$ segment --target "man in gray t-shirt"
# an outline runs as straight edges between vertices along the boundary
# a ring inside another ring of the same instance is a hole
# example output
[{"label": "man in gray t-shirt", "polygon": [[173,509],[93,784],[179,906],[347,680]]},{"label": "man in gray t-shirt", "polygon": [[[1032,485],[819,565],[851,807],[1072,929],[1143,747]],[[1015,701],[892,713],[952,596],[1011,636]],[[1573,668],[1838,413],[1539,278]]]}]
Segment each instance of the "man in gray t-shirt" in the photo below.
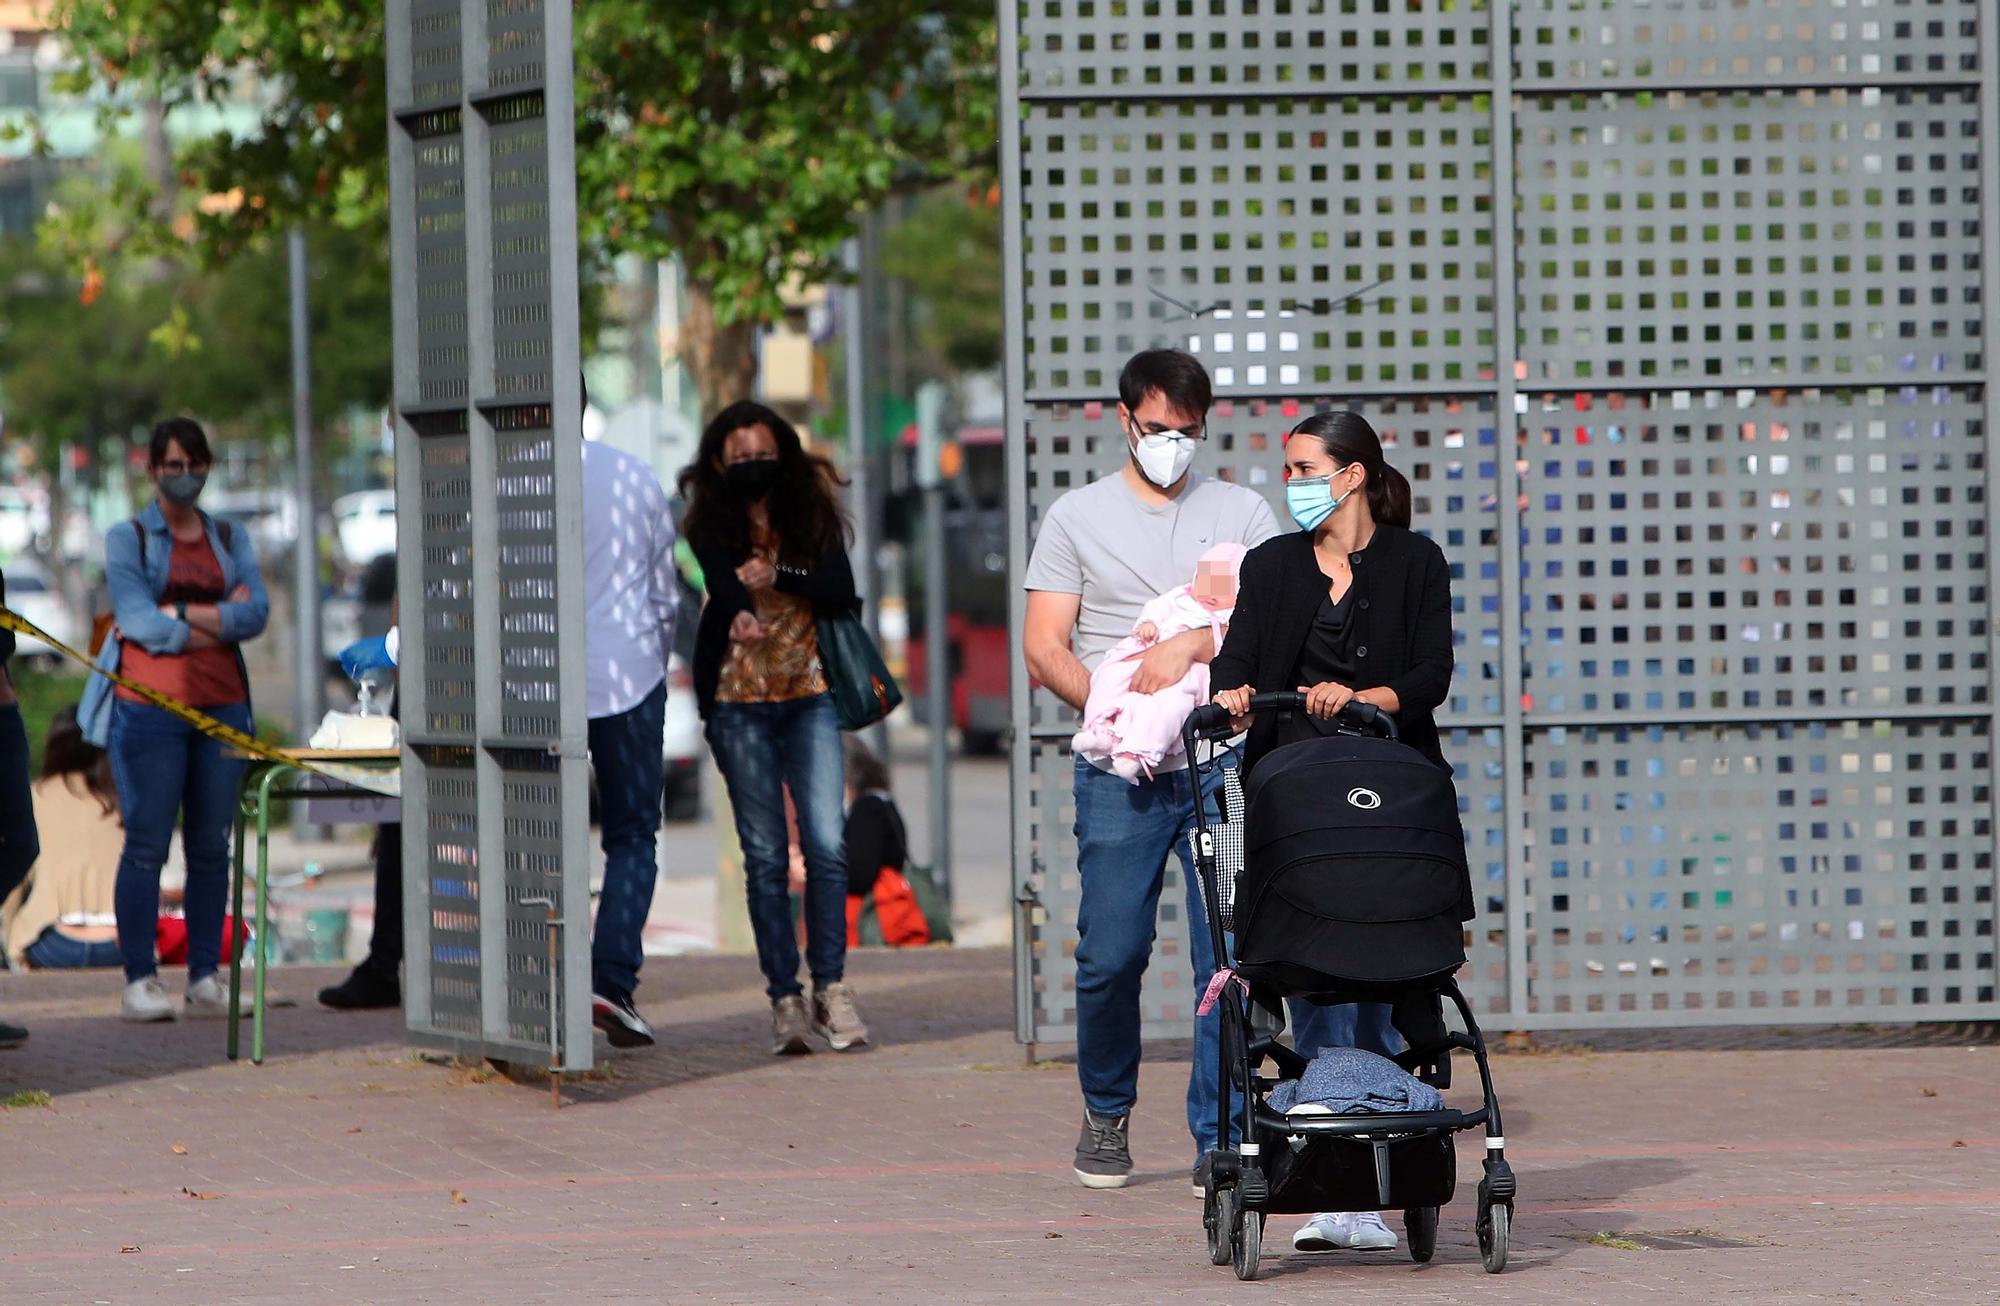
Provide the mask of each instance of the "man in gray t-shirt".
[{"label": "man in gray t-shirt", "polygon": [[[1032,676],[1080,711],[1088,698],[1090,674],[1109,647],[1132,632],[1145,602],[1192,579],[1199,556],[1220,542],[1253,547],[1278,533],[1276,521],[1262,497],[1248,489],[1194,475],[1190,465],[1206,437],[1205,420],[1212,401],[1209,379],[1197,360],[1175,350],[1151,350],[1133,357],[1120,375],[1118,416],[1129,456],[1120,470],[1061,497],[1042,519],[1026,574],[1025,658]],[[1184,760],[1136,783],[1077,759],[1074,780],[1080,880],[1076,988],[1078,1070],[1087,1113],[1073,1165],[1079,1181],[1093,1188],[1122,1187],[1132,1169],[1127,1135],[1140,1055],[1140,987],[1152,947],[1166,857],[1177,852],[1183,864],[1194,995],[1204,990],[1215,968],[1212,940],[1186,836],[1193,825],[1193,793]],[[1197,1018],[1187,1115],[1198,1158],[1218,1144],[1218,1016]],[[1131,686],[1142,694],[1170,686],[1215,649],[1205,629],[1162,640],[1145,653]]]}]

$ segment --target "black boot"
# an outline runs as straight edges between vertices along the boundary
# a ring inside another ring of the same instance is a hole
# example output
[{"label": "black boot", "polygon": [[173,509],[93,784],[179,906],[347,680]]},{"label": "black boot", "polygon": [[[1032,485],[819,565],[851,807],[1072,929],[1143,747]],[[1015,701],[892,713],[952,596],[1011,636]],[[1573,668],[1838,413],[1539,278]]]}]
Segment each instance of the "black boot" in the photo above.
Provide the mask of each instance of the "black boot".
[{"label": "black boot", "polygon": [[318,1000],[325,1006],[339,1010],[362,1010],[395,1008],[400,1006],[400,986],[393,974],[385,975],[363,964],[357,967],[343,983],[320,990]]}]

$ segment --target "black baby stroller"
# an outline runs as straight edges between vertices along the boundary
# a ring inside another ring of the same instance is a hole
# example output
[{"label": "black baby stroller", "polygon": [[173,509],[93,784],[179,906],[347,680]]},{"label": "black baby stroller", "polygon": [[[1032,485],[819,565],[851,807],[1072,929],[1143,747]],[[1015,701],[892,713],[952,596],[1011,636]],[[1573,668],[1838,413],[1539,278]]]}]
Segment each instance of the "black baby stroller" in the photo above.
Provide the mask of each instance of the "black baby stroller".
[{"label": "black baby stroller", "polygon": [[[1256,1277],[1266,1215],[1401,1209],[1413,1259],[1432,1259],[1439,1212],[1456,1190],[1454,1134],[1484,1126],[1486,1148],[1477,1204],[1477,1239],[1488,1272],[1505,1268],[1516,1185],[1505,1155],[1501,1115],[1480,1030],[1453,974],[1465,963],[1462,922],[1472,909],[1463,837],[1451,778],[1397,739],[1393,719],[1365,703],[1343,712],[1336,734],[1285,745],[1264,756],[1239,792],[1222,828],[1212,830],[1198,801],[1194,840],[1217,958],[1225,957],[1223,931],[1234,930],[1235,983],[1221,981],[1220,1146],[1200,1166],[1209,1255],[1216,1266],[1232,1262],[1239,1280]],[[1473,1053],[1485,1095],[1481,1109],[1333,1115],[1278,1112],[1266,1097],[1282,1081],[1303,1076],[1307,1058],[1279,1042],[1286,996],[1322,1003],[1391,1002],[1396,1027],[1409,1045],[1397,1064],[1440,1091],[1449,1086],[1451,1049]],[[1184,743],[1199,793],[1203,766],[1196,744],[1232,733],[1228,713],[1212,704],[1195,710],[1184,725]],[[1253,696],[1250,711],[1303,711],[1304,694],[1268,693]],[[1466,1032],[1446,1028],[1441,998],[1456,1005]],[[1228,1147],[1233,1109],[1241,1145]]]}]

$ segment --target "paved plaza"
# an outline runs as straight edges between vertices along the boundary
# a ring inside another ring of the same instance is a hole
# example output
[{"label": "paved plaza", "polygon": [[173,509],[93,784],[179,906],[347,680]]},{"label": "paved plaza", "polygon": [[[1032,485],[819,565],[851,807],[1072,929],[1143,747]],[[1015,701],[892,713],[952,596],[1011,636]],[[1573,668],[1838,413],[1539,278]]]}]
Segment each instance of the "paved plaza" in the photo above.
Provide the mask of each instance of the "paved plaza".
[{"label": "paved plaza", "polygon": [[116,977],[0,977],[0,1010],[34,1030],[27,1046],[1,1055],[0,1140],[0,1299],[11,1303],[431,1302],[1241,1302],[1393,1300],[1400,1303],[1861,1302],[1990,1303],[2000,1299],[1999,1050],[1986,1030],[1624,1034],[1501,1056],[1496,1062],[1521,1189],[1512,1268],[1496,1279],[1481,1272],[1469,1227],[1477,1147],[1461,1147],[1462,1183],[1428,1268],[1392,1254],[1291,1255],[1289,1218],[1272,1222],[1263,1280],[1245,1285],[1205,1262],[1181,1108],[1184,1062],[1169,1049],[1147,1060],[1134,1132],[1139,1182],[1122,1192],[1084,1191],[1067,1173],[1078,1107],[1072,1066],[1027,1066],[1011,1032],[1012,970],[1005,950],[857,954],[852,972],[883,1045],[869,1054],[776,1061],[764,1054],[765,1006],[753,961],[738,957],[665,958],[649,964],[640,1005],[660,1030],[658,1049],[617,1057],[552,1110],[546,1088],[412,1055],[394,1014],[336,1015],[309,1004],[312,991],[337,971],[276,972],[273,987],[309,1001],[274,1014],[268,1065],[227,1064],[220,1024],[126,1027],[115,1021]]}]

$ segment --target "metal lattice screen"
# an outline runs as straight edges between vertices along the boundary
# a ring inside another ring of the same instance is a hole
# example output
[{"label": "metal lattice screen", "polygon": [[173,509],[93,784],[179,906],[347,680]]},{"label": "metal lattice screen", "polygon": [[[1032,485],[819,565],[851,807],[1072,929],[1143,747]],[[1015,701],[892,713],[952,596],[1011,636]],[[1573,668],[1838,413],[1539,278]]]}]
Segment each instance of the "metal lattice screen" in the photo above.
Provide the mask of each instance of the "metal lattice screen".
[{"label": "metal lattice screen", "polygon": [[[1996,1017],[1990,455],[1999,419],[1984,341],[2000,326],[1986,272],[2000,260],[1990,197],[2000,190],[2000,9],[1960,0],[1003,0],[1012,545],[1017,585],[1041,515],[1061,492],[1117,469],[1123,442],[1111,413],[1118,367],[1137,349],[1174,344],[1202,357],[1219,389],[1203,470],[1275,493],[1283,432],[1315,408],[1352,407],[1368,415],[1415,490],[1416,522],[1451,563],[1458,673],[1439,719],[1458,785],[1478,903],[1465,979],[1486,1019],[1501,1026]],[[1071,1039],[1076,901],[1067,712],[1016,669],[1015,784],[1020,1036],[1031,1043]],[[1190,1006],[1178,865],[1171,864],[1144,1003],[1147,1036],[1185,1036]]]},{"label": "metal lattice screen", "polygon": [[[397,346],[398,509],[405,776],[406,1015],[410,1037],[472,1054],[541,1061],[555,1050],[568,1069],[589,1067],[587,787],[582,647],[580,397],[569,5],[561,0],[391,0],[388,10],[393,261]],[[549,974],[549,903],[564,920],[557,976]]]}]

